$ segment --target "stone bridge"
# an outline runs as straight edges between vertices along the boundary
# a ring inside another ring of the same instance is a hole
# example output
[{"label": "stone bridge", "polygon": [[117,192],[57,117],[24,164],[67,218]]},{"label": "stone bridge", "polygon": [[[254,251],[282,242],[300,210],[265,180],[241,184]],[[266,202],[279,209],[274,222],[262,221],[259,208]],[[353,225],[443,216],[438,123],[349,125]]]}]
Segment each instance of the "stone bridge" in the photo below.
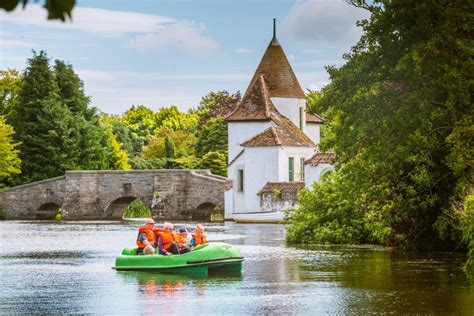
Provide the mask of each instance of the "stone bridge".
[{"label": "stone bridge", "polygon": [[63,176],[14,187],[0,191],[0,208],[4,209],[7,219],[32,219],[53,218],[61,207],[64,220],[122,218],[124,207],[132,201],[138,198],[151,208],[154,218],[159,219],[182,220],[209,220],[211,213],[218,212],[223,215],[224,203],[224,185],[226,178],[212,174],[209,170],[161,170],[107,171],[67,171]]}]

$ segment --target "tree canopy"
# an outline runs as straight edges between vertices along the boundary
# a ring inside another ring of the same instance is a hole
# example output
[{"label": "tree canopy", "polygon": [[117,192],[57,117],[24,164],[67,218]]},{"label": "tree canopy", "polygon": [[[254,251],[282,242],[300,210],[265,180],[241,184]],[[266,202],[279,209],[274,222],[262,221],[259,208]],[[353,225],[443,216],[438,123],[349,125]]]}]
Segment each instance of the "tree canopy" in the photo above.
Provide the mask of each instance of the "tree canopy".
[{"label": "tree canopy", "polygon": [[[338,171],[330,180],[315,185],[313,190],[302,193],[300,207],[293,215],[295,222],[289,229],[287,239],[292,242],[359,242],[374,241],[384,244],[420,248],[455,248],[462,245],[462,236],[471,217],[462,207],[473,192],[474,114],[471,100],[472,90],[472,40],[473,26],[468,17],[474,12],[472,2],[464,0],[444,1],[348,1],[371,12],[370,19],[358,22],[365,30],[360,40],[345,57],[346,63],[341,67],[328,67],[331,83],[322,90],[320,95],[312,95],[309,99],[310,105],[328,120],[321,145],[323,150],[335,150],[338,160]],[[343,223],[347,226],[335,238],[332,223]]]}]

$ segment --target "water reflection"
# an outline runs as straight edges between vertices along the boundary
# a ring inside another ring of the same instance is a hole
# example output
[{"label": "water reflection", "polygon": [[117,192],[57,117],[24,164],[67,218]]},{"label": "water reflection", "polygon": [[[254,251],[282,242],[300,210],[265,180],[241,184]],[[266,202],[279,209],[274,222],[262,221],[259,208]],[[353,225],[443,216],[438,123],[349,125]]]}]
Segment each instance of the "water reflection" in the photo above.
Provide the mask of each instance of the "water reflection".
[{"label": "water reflection", "polygon": [[[238,245],[245,258],[242,275],[212,275],[208,277],[158,274],[146,272],[118,272],[111,269],[115,258],[125,246],[131,245],[136,237],[136,228],[141,224],[114,221],[100,222],[65,222],[15,221],[0,223],[0,313],[26,314],[30,313],[51,314],[65,313],[122,314],[234,314],[307,314],[340,313],[346,314],[395,313],[471,314],[474,309],[474,282],[467,279],[461,268],[466,256],[460,253],[444,252],[404,252],[393,249],[369,246],[351,247],[320,246],[309,248],[286,247],[284,243],[285,226],[279,225],[245,225],[232,223],[207,225],[210,240],[227,242]],[[35,236],[25,235],[25,231],[35,232]],[[181,222],[178,226],[193,226]]]}]

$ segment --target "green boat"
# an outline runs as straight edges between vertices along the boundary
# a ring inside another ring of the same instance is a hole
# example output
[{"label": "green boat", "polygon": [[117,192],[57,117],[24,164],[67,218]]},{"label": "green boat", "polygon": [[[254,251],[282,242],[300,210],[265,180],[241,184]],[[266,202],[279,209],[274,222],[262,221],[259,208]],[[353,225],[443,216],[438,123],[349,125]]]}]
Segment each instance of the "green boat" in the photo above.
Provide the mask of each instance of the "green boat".
[{"label": "green boat", "polygon": [[206,274],[214,272],[220,272],[241,273],[243,258],[238,248],[232,245],[220,242],[213,242],[196,247],[191,252],[179,255],[166,256],[157,254],[153,255],[137,255],[137,248],[124,248],[122,254],[116,258],[114,270],[122,271],[153,271],[163,273],[196,274]]}]

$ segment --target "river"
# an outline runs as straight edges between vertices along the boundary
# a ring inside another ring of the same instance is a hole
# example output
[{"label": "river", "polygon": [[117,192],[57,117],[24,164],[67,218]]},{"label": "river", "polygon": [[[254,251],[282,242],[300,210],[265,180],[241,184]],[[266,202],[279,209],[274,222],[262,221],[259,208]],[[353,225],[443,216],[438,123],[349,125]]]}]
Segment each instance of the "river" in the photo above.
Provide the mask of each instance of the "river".
[{"label": "river", "polygon": [[466,258],[464,254],[453,252],[409,252],[380,247],[368,246],[351,247],[320,246],[307,249],[286,246],[284,241],[285,227],[281,225],[236,224],[231,222],[223,224],[207,224],[210,241],[224,241],[239,246],[245,259],[242,275],[198,277],[131,272],[118,272],[112,269],[114,259],[124,247],[134,244],[138,223],[117,221],[75,222],[19,221],[2,221],[0,225],[1,244],[0,253],[0,314],[51,314],[74,313],[110,314],[231,315],[289,314],[306,315],[330,314],[410,313],[461,314],[474,315],[474,281],[468,279],[461,269]]}]

